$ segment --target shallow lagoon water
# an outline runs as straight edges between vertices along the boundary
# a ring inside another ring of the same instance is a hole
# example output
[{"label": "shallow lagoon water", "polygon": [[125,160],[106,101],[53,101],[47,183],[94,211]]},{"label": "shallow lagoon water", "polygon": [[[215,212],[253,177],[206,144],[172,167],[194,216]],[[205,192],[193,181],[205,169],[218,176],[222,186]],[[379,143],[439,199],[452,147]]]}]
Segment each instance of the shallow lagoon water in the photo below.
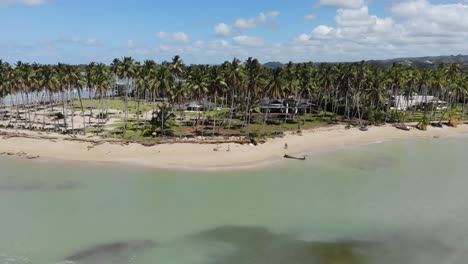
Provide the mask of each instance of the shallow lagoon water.
[{"label": "shallow lagoon water", "polygon": [[276,166],[248,170],[197,172],[128,168],[124,166],[68,165],[53,163],[31,163],[22,161],[0,160],[0,263],[18,264],[93,263],[182,263],[372,263],[405,263],[446,264],[465,263],[468,258],[468,166],[467,161],[468,137],[395,141],[320,152],[313,151],[306,162],[288,161]]}]

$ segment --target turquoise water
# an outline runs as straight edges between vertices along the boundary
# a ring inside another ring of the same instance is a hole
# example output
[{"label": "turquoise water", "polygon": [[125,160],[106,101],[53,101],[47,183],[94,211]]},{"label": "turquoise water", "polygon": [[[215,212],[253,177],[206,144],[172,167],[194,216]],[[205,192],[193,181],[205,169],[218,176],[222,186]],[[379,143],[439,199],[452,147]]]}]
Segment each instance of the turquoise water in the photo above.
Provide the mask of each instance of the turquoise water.
[{"label": "turquoise water", "polygon": [[108,263],[118,264],[129,263],[230,263],[407,263],[442,264],[465,263],[468,258],[468,168],[467,161],[468,137],[424,140],[398,141],[354,147],[311,155],[306,162],[296,161],[287,162],[284,166],[250,170],[218,172],[188,172],[127,168],[116,165],[104,167],[0,160],[0,264]]}]

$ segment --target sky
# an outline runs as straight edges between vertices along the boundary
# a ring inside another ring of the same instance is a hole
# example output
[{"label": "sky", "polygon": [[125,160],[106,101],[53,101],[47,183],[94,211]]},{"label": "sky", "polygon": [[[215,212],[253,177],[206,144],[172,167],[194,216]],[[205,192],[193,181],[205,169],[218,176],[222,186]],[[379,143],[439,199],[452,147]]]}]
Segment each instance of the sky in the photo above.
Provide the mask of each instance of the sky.
[{"label": "sky", "polygon": [[244,60],[249,57],[255,57],[261,61],[300,62],[310,61],[319,62],[353,61],[407,57],[468,54],[468,0],[271,0],[267,1],[255,0],[179,0],[175,1],[139,0],[0,0],[1,33],[0,42],[0,59],[13,63],[18,61],[44,63],[81,63],[98,62],[109,63],[115,58],[130,56],[138,60],[152,59],[158,62],[169,60],[175,55],[180,55],[187,64],[218,64],[235,57]]}]

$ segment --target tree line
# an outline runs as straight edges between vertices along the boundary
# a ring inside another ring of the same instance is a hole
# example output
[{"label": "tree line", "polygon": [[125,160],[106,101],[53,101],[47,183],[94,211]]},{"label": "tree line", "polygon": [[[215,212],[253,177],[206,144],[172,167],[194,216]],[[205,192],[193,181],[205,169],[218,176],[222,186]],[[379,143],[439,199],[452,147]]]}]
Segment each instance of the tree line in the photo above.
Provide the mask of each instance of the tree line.
[{"label": "tree line", "polygon": [[[71,119],[71,124],[67,124],[70,102],[73,106],[75,98],[66,96],[72,90],[77,92],[77,99],[80,103],[79,111],[85,128],[86,121],[82,93],[83,89],[89,89],[99,104],[99,118],[103,124],[107,114],[104,104],[105,98],[118,94],[124,102],[123,124],[122,131],[125,136],[129,124],[129,100],[136,101],[138,109],[141,103],[153,103],[152,120],[158,119],[152,125],[165,130],[167,119],[173,118],[173,107],[191,101],[209,101],[228,110],[222,118],[223,122],[212,120],[214,134],[217,122],[226,129],[231,129],[233,118],[240,118],[243,127],[248,127],[253,121],[253,117],[261,115],[264,126],[271,117],[269,111],[259,113],[260,102],[276,99],[290,99],[291,107],[297,107],[297,102],[308,100],[312,111],[321,115],[322,120],[329,116],[330,121],[346,120],[350,122],[354,120],[376,123],[393,122],[404,122],[408,112],[421,111],[425,119],[434,120],[437,109],[435,105],[428,102],[423,109],[399,109],[391,99],[402,98],[408,102],[415,95],[436,97],[447,102],[447,106],[441,113],[438,121],[441,122],[458,109],[460,118],[464,120],[466,100],[468,93],[468,74],[462,71],[459,64],[440,64],[436,70],[423,69],[397,64],[387,67],[372,67],[368,62],[327,64],[303,63],[288,63],[283,67],[271,69],[263,67],[257,59],[249,58],[243,62],[237,59],[227,61],[220,65],[185,65],[180,56],[175,56],[172,61],[159,64],[152,60],[139,62],[130,57],[115,59],[108,65],[94,62],[86,65],[83,72],[78,65],[59,64],[53,65],[30,64],[21,62],[11,65],[0,60],[0,95],[2,107],[6,96],[21,97],[21,104],[15,104],[16,112],[19,113],[21,106],[26,114],[25,128],[32,128],[35,122],[34,115],[35,105],[44,104],[52,109],[57,108],[64,115],[62,127],[75,129],[74,118]],[[297,115],[297,110],[284,115],[285,121],[294,120]],[[75,116],[75,107],[71,107],[71,115]],[[3,109],[0,119],[3,120],[6,113]],[[37,100],[38,96],[45,100]],[[137,119],[141,118],[137,111]],[[197,117],[196,124],[201,121]],[[15,114],[10,113],[10,119]]]}]

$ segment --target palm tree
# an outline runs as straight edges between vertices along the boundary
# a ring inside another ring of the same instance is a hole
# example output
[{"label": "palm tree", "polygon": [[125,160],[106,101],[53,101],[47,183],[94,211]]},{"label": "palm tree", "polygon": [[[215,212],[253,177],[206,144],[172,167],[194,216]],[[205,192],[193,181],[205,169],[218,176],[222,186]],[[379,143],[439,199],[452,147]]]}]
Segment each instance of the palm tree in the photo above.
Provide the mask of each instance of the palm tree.
[{"label": "palm tree", "polygon": [[83,122],[83,130],[85,130],[85,126],[84,111],[81,98],[81,94],[80,90],[84,83],[84,79],[78,67],[69,65],[63,65],[62,81],[66,86],[67,94],[72,93],[71,100],[71,106],[72,116],[71,120],[72,128],[72,133],[74,134],[76,133],[74,123],[75,111],[74,113],[75,108],[74,106],[75,92],[78,92],[79,96],[80,104],[82,112]]},{"label": "palm tree", "polygon": [[[40,71],[41,85],[42,85],[44,94],[48,94],[49,96],[49,105],[51,109],[52,113],[54,110],[54,102],[53,93],[57,91],[60,84],[59,79],[59,78],[56,67],[54,67],[50,65],[45,65],[41,67]],[[46,111],[44,111],[42,123],[42,128],[44,131],[46,124]],[[55,128],[57,131],[57,123],[55,120]]]},{"label": "palm tree", "polygon": [[370,76],[368,85],[364,91],[364,96],[367,100],[365,101],[369,102],[368,106],[369,110],[369,119],[374,119],[371,121],[377,122],[379,121],[375,114],[380,112],[382,107],[385,103],[386,81],[384,72],[380,70],[377,70]]},{"label": "palm tree", "polygon": [[214,111],[213,118],[214,116],[213,125],[213,131],[212,133],[214,136],[216,127],[217,105],[217,101],[218,95],[222,92],[224,92],[227,87],[224,74],[221,67],[213,67],[210,69],[209,90],[211,94],[212,92],[214,99]]},{"label": "palm tree", "polygon": [[185,67],[184,63],[179,55],[176,55],[172,60],[172,61],[169,68],[170,71],[173,75],[177,82],[181,82],[183,77],[184,77],[184,73]]},{"label": "palm tree", "polygon": [[11,66],[7,63],[0,60],[0,102],[1,120],[4,121],[5,115],[5,108],[4,97],[10,93],[10,89],[12,70]]},{"label": "palm tree", "polygon": [[258,60],[253,58],[249,57],[245,63],[246,77],[246,90],[245,97],[247,101],[246,113],[244,117],[244,127],[249,125],[251,122],[252,107],[252,103],[254,100],[259,88],[263,86],[262,73],[262,67]]},{"label": "palm tree", "polygon": [[229,120],[228,129],[231,129],[232,120],[234,111],[234,101],[237,93],[240,89],[244,80],[244,69],[242,65],[240,64],[240,60],[236,59],[232,59],[234,60],[231,63],[227,62],[225,63],[225,67],[227,70],[226,75],[226,79],[228,87],[228,88],[231,92],[231,99],[230,116]]},{"label": "palm tree", "polygon": [[130,84],[132,80],[135,76],[135,64],[134,60],[130,57],[124,57],[120,64],[117,60],[116,63],[114,67],[117,67],[117,76],[121,79],[126,80],[125,95],[125,101],[124,99],[125,104],[124,123],[123,132],[123,136],[127,135],[126,134],[126,131],[128,127],[128,95],[130,88]]},{"label": "palm tree", "polygon": [[[295,66],[292,62],[289,62],[286,66],[286,68],[284,74],[285,81],[287,86],[285,88],[285,96],[290,95],[294,95],[294,101],[297,101],[298,92],[297,87],[297,76]],[[285,121],[287,120],[289,113],[289,105],[286,105],[286,110]],[[296,104],[295,110],[293,114],[293,118],[294,120],[295,113],[297,110],[297,106]]]},{"label": "palm tree", "polygon": [[270,113],[270,109],[269,107],[271,103],[271,98],[275,99],[275,98],[279,99],[284,97],[285,95],[285,85],[284,72],[282,68],[277,68],[273,70],[272,69],[271,75],[270,73],[271,78],[265,88],[265,94],[268,98],[268,104],[267,109],[265,112],[263,124],[262,129],[262,134],[264,134],[265,126],[267,122],[269,111]]},{"label": "palm tree", "polygon": [[[190,85],[189,88],[193,97],[196,101],[200,101],[204,102],[207,94],[209,90],[209,84],[207,68],[206,68],[202,66],[201,67],[197,67],[193,68],[191,73],[189,77],[188,76]],[[200,117],[201,111],[199,111],[198,114],[196,121],[194,124],[194,127],[198,126],[199,121]],[[202,129],[201,133],[203,134],[204,129],[202,126]]]},{"label": "palm tree", "polygon": [[468,74],[466,73],[464,73],[461,78],[460,82],[461,82],[460,86],[463,87],[464,92],[462,93],[463,97],[462,114],[462,121],[466,120],[465,119],[466,107],[466,98],[468,95]]},{"label": "palm tree", "polygon": [[[434,73],[431,85],[435,96],[440,99],[442,99],[441,97],[445,89],[447,80],[447,74],[446,67],[444,64],[440,64],[436,72]],[[432,109],[431,120],[435,115],[435,111],[437,110],[436,105],[437,104],[433,104]]]},{"label": "palm tree", "polygon": [[101,109],[100,113],[99,113],[98,117],[100,124],[100,128],[101,132],[103,131],[104,119],[108,118],[104,112],[104,97],[108,90],[110,85],[111,79],[111,74],[107,66],[101,63],[98,64],[96,64],[95,69],[95,73],[94,71],[95,76],[96,94],[99,98]]},{"label": "palm tree", "polygon": [[447,107],[442,115],[440,120],[439,123],[441,123],[445,116],[448,111],[452,109],[452,105],[456,105],[465,92],[464,86],[462,84],[462,75],[461,71],[460,66],[459,64],[452,64],[448,67],[447,71],[448,89],[447,94],[448,92],[448,103]]},{"label": "palm tree", "polygon": [[[164,102],[162,106],[163,107],[159,107],[159,111],[163,111],[160,116],[162,117],[161,120],[161,127],[165,127],[164,126],[165,119],[163,118],[167,115],[163,112],[168,110],[168,108],[165,102],[167,94],[169,93],[170,95],[170,92],[173,86],[174,80],[174,75],[170,72],[168,67],[164,66],[161,66],[157,69],[156,74],[156,78],[153,83],[154,84],[154,88],[155,94],[162,98]],[[164,136],[164,130],[162,130],[160,135]],[[153,111],[153,115],[157,112]]]}]

